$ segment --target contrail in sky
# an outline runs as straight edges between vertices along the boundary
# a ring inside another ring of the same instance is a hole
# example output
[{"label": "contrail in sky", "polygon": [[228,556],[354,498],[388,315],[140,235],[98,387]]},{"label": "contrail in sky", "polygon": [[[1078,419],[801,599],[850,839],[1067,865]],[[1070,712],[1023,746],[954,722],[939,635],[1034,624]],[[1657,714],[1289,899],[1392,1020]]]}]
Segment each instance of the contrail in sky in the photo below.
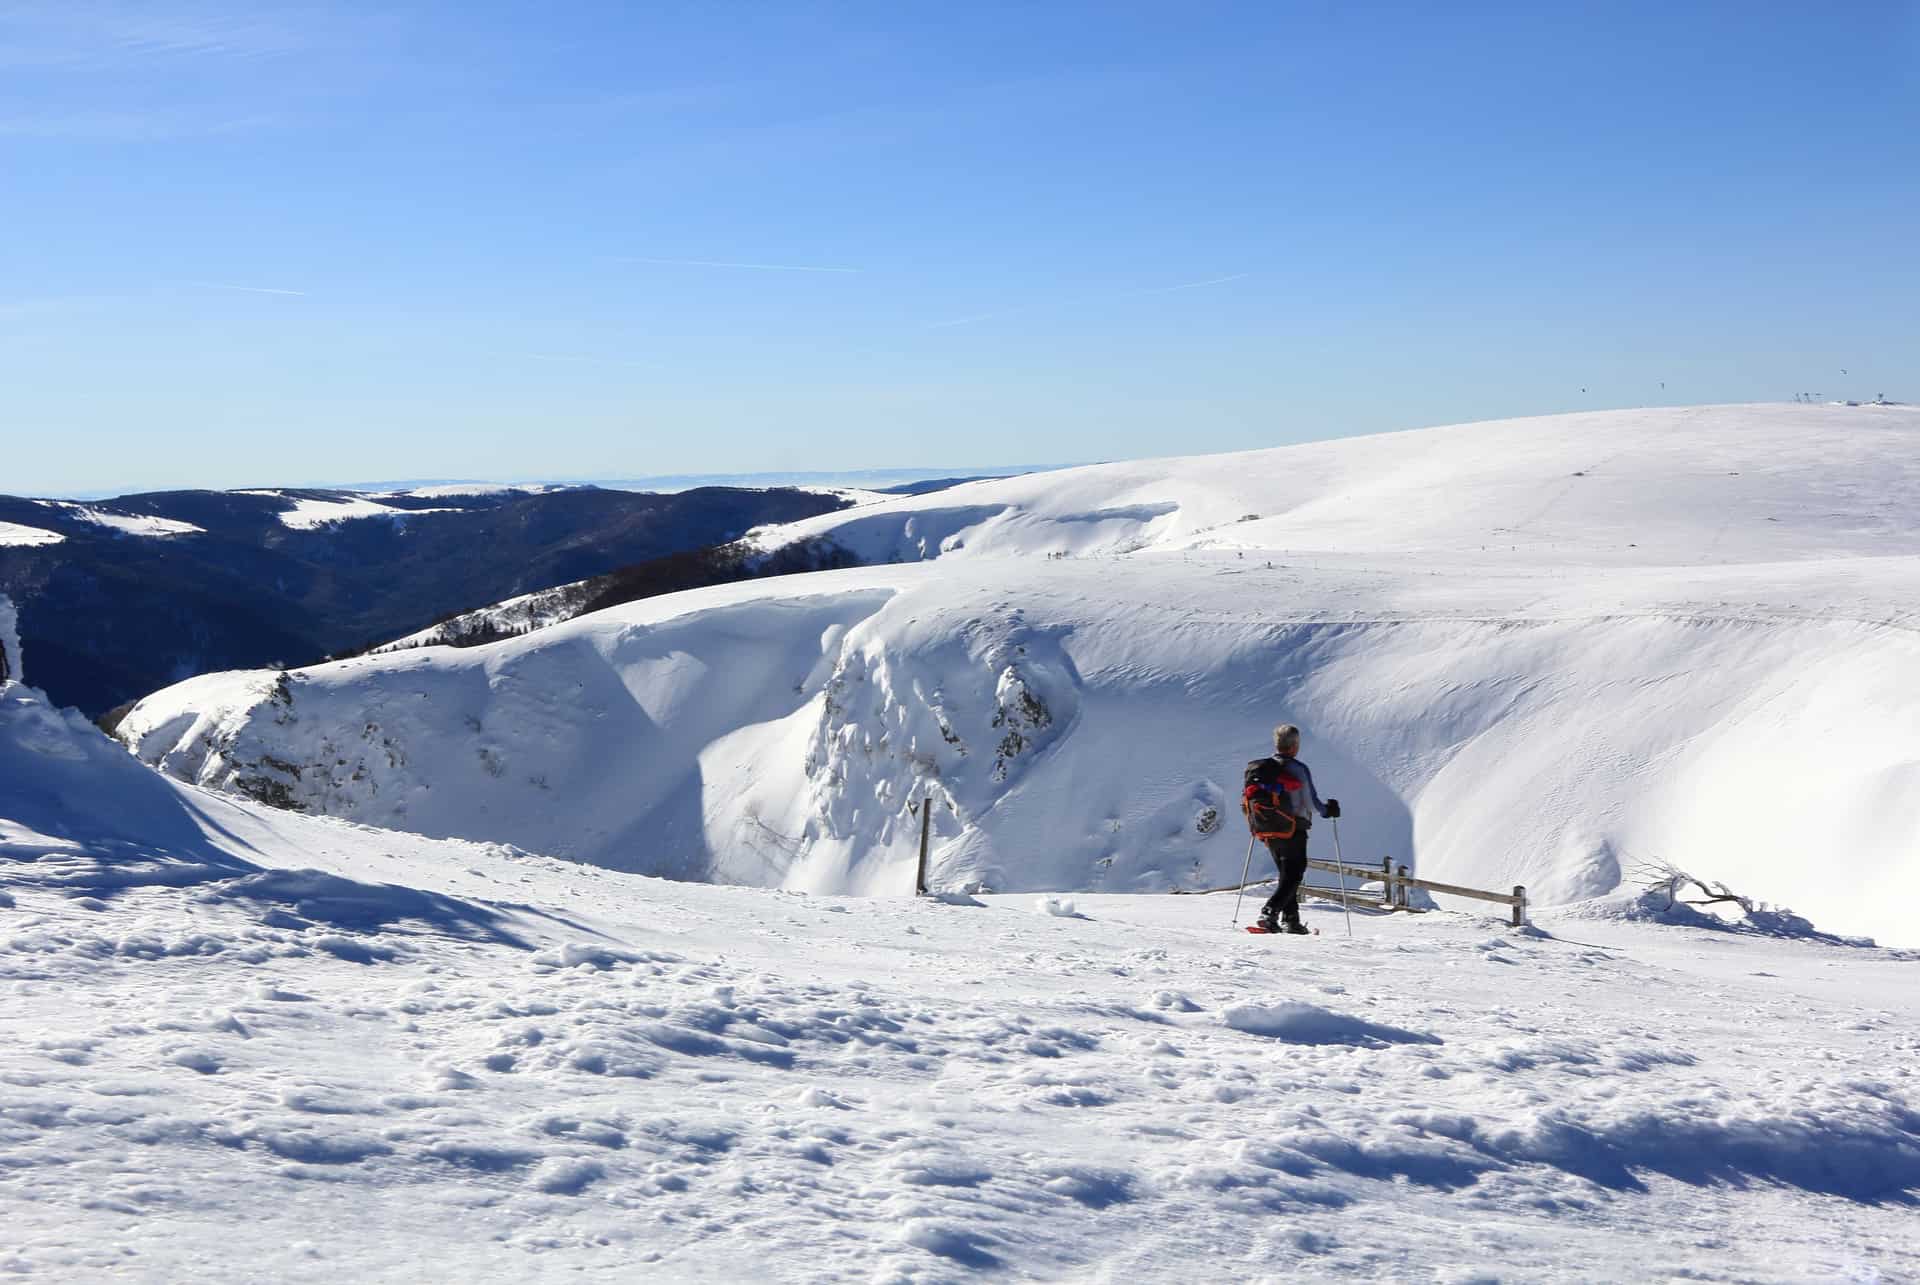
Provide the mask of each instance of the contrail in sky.
[{"label": "contrail in sky", "polygon": [[199,282],[190,282],[186,284],[199,288],[287,296],[306,296],[307,291],[274,288],[258,287],[234,284]]},{"label": "contrail in sky", "polygon": [[676,266],[692,266],[731,269],[741,269],[771,271],[824,273],[859,273],[863,269],[847,267],[776,264],[635,257],[627,257],[619,261],[626,262]]},{"label": "contrail in sky", "polygon": [[1245,278],[1251,274],[1242,272],[1218,277],[1194,281],[1170,286],[1139,290],[1130,293],[1136,295],[1148,295],[1192,289],[1221,284]]}]

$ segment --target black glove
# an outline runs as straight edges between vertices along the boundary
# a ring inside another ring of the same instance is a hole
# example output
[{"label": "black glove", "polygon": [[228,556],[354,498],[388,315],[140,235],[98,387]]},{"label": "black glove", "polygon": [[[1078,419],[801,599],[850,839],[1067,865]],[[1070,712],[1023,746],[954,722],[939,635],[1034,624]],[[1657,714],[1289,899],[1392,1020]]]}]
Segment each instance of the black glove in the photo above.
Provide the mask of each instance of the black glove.
[{"label": "black glove", "polygon": [[1338,819],[1341,815],[1341,809],[1338,799],[1327,799],[1324,803],[1326,817],[1330,819]]}]

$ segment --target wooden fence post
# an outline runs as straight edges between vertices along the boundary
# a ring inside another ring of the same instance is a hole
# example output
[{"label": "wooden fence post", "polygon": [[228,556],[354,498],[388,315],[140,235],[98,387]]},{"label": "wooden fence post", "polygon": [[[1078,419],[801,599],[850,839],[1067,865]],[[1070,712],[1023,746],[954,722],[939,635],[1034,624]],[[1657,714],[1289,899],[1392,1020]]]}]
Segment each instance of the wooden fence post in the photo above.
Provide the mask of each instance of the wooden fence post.
[{"label": "wooden fence post", "polygon": [[1395,885],[1393,877],[1391,857],[1382,857],[1383,904],[1390,910],[1395,906]]},{"label": "wooden fence post", "polygon": [[1398,881],[1397,888],[1399,909],[1410,909],[1409,887],[1406,881],[1409,875],[1408,867],[1404,864],[1400,864],[1398,868]]},{"label": "wooden fence post", "polygon": [[921,826],[915,887],[916,895],[926,894],[926,873],[932,805],[933,801],[930,794],[924,797],[921,808]]},{"label": "wooden fence post", "polygon": [[1517,927],[1524,926],[1526,917],[1526,900],[1525,889],[1523,885],[1515,885],[1513,892],[1515,902],[1513,907],[1512,926]]}]

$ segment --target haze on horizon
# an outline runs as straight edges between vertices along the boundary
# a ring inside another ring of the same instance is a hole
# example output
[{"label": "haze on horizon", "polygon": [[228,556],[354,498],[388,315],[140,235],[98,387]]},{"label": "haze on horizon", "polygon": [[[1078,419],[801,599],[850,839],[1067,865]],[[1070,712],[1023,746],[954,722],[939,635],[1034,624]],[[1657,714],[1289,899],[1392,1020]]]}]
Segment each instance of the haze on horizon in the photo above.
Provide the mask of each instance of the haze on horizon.
[{"label": "haze on horizon", "polygon": [[25,2],[0,8],[0,406],[0,492],[54,494],[365,477],[592,478],[1086,460],[1226,450],[1426,425],[1619,406],[1913,394],[1920,268],[1911,240],[1920,197],[1920,6],[1883,0],[1832,11],[1631,4],[1578,13],[1499,5],[1441,12],[1266,4],[974,6],[936,11],[839,4],[734,9],[426,3],[406,7]]}]

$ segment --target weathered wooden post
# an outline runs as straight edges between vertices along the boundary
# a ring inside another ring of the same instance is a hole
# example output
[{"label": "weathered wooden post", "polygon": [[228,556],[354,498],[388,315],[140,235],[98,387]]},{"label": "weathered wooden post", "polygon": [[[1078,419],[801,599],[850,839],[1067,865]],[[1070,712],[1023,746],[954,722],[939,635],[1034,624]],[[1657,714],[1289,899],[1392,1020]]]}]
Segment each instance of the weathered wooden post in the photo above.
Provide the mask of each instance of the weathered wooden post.
[{"label": "weathered wooden post", "polygon": [[1526,900],[1525,889],[1523,885],[1516,885],[1513,890],[1514,902],[1512,920],[1512,926],[1517,927],[1524,926],[1526,915]]},{"label": "weathered wooden post", "polygon": [[932,804],[931,794],[923,798],[921,809],[921,826],[916,877],[916,896],[927,893],[926,874]]},{"label": "weathered wooden post", "polygon": [[1382,875],[1383,889],[1382,900],[1384,908],[1391,910],[1396,907],[1395,888],[1391,857],[1382,858]]},{"label": "weathered wooden post", "polygon": [[1409,884],[1406,882],[1409,876],[1409,868],[1403,863],[1398,866],[1398,879],[1397,883],[1398,905],[1400,909],[1410,910]]}]

